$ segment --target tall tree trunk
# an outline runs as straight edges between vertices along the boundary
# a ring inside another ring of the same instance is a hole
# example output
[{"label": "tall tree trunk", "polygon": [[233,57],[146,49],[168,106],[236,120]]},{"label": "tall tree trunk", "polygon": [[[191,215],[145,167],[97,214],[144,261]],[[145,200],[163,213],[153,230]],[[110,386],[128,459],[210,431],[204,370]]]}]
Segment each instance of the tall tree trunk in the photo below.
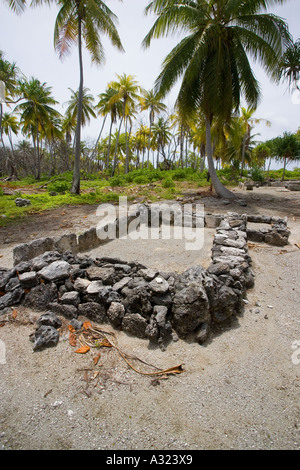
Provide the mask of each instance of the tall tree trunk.
[{"label": "tall tree trunk", "polygon": [[128,121],[128,117],[126,117],[125,120],[125,146],[126,152],[125,165],[124,173],[127,174],[129,171],[129,144],[128,146],[129,141],[129,137],[127,131]]},{"label": "tall tree trunk", "polygon": [[207,115],[206,120],[206,146],[208,165],[211,181],[213,187],[217,195],[223,198],[233,199],[235,195],[223,185],[220,181],[218,177],[214,166],[211,139],[211,119]]},{"label": "tall tree trunk", "polygon": [[39,123],[37,123],[37,128],[36,132],[37,132],[36,138],[36,142],[37,160],[37,180],[40,180],[41,176],[41,165],[39,140],[39,133],[38,126],[39,128]]},{"label": "tall tree trunk", "polygon": [[121,119],[119,128],[117,136],[117,138],[115,146],[114,159],[112,172],[111,176],[114,176],[117,164],[117,152],[119,140],[120,133],[121,131],[121,127],[123,122],[124,114]]},{"label": "tall tree trunk", "polygon": [[184,166],[183,153],[184,141],[184,137],[183,126],[181,126],[180,135],[180,161],[181,167],[183,170]]},{"label": "tall tree trunk", "polygon": [[37,174],[36,170],[37,166],[37,151],[36,140],[33,129],[32,130],[32,136],[34,152],[34,170],[33,174],[34,172],[34,177],[37,178]]},{"label": "tall tree trunk", "polygon": [[282,177],[281,181],[284,181],[286,168],[287,158],[288,157],[284,157],[284,165]]},{"label": "tall tree trunk", "polygon": [[119,128],[117,138],[115,148],[114,159],[112,175],[113,177],[114,175],[117,164],[117,152],[119,141],[119,140],[121,129],[122,124],[125,118],[126,110],[126,100],[124,97],[123,110],[123,114],[121,119]]},{"label": "tall tree trunk", "polygon": [[267,172],[266,179],[269,180],[269,173],[272,159],[273,158],[269,157],[269,160]]},{"label": "tall tree trunk", "polygon": [[147,169],[149,169],[150,155],[151,139],[151,130],[153,121],[153,117],[151,112],[150,110],[149,123],[150,124],[149,131],[148,145],[147,162]]},{"label": "tall tree trunk", "polygon": [[109,167],[110,154],[111,142],[111,138],[113,122],[113,119],[111,119],[111,121],[109,133],[109,140],[108,144],[107,157],[106,168],[108,171]]},{"label": "tall tree trunk", "polygon": [[96,153],[97,147],[103,131],[107,116],[107,114],[104,118],[103,123],[95,144],[94,149],[91,156],[91,159],[93,159]]},{"label": "tall tree trunk", "polygon": [[200,147],[200,159],[201,157],[200,165],[200,172],[202,173],[204,171],[205,165],[205,156],[206,158],[205,151],[205,145],[202,143]]},{"label": "tall tree trunk", "polygon": [[243,177],[243,172],[244,168],[245,158],[246,146],[247,134],[245,134],[243,138],[242,151],[242,157],[241,168],[240,177]]},{"label": "tall tree trunk", "polygon": [[83,69],[82,48],[82,44],[81,19],[79,16],[78,25],[78,46],[79,60],[80,78],[78,98],[77,122],[76,127],[75,155],[74,161],[73,174],[73,179],[72,184],[71,193],[76,194],[80,194],[80,165],[81,143],[81,132],[82,110],[83,88]]},{"label": "tall tree trunk", "polygon": [[11,161],[11,169],[10,178],[11,180],[15,180],[18,179],[18,175],[17,172],[15,155],[14,150],[12,136],[12,135],[9,129],[8,134],[8,138],[10,143],[12,156]]}]

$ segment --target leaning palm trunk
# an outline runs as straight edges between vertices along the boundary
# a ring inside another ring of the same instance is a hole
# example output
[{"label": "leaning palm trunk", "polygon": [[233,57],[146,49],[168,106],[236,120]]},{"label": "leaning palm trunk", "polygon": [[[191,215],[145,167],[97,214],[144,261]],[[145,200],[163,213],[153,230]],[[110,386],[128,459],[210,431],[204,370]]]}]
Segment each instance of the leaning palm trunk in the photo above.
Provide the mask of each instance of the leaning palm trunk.
[{"label": "leaning palm trunk", "polygon": [[96,153],[98,144],[102,134],[106,120],[107,116],[105,116],[102,124],[101,129],[98,136],[95,144],[94,149],[92,153],[91,158],[92,159],[94,158]]},{"label": "leaning palm trunk", "polygon": [[73,177],[72,186],[71,192],[75,194],[80,194],[80,165],[81,143],[81,131],[82,109],[83,87],[83,71],[82,48],[81,25],[81,21],[79,17],[78,26],[78,44],[79,60],[80,76],[80,80],[78,98],[77,124],[76,127],[75,153],[73,173]]},{"label": "leaning palm trunk", "polygon": [[111,120],[110,128],[109,133],[109,139],[107,153],[107,157],[106,168],[108,171],[109,167],[110,157],[111,139],[112,129],[113,124],[113,120]]},{"label": "leaning palm trunk", "polygon": [[211,122],[208,116],[206,119],[206,147],[207,153],[208,167],[211,179],[212,185],[217,195],[223,198],[228,198],[232,199],[236,196],[222,184],[219,179],[216,172],[213,161],[213,154],[211,140]]}]

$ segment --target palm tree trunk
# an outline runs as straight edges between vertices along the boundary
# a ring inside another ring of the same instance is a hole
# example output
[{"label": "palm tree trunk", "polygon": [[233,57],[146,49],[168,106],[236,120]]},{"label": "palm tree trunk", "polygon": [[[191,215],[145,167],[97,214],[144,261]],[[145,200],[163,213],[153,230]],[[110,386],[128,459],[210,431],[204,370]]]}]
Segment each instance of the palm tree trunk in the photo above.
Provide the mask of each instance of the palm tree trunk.
[{"label": "palm tree trunk", "polygon": [[201,157],[200,165],[200,172],[202,173],[204,171],[205,165],[205,156],[206,158],[205,151],[205,145],[202,143],[200,147],[200,159]]},{"label": "palm tree trunk", "polygon": [[281,181],[284,181],[286,168],[287,158],[288,157],[284,157],[284,165],[282,177]]},{"label": "palm tree trunk", "polygon": [[126,107],[126,100],[124,100],[123,113],[120,123],[115,147],[114,160],[112,174],[111,176],[114,176],[115,171],[117,164],[117,152],[119,140],[120,132],[121,132],[121,128],[123,121],[125,117]]},{"label": "palm tree trunk", "polygon": [[37,166],[37,151],[36,140],[33,129],[32,127],[32,137],[34,153],[33,152],[34,160],[34,177],[37,178],[36,168]]},{"label": "palm tree trunk", "polygon": [[103,131],[107,116],[107,114],[104,118],[102,126],[97,139],[96,142],[94,149],[91,156],[91,159],[93,159],[95,155],[97,147]]},{"label": "palm tree trunk", "polygon": [[18,175],[17,173],[15,156],[11,132],[9,130],[8,134],[8,138],[10,143],[12,156],[11,163],[11,171],[10,178],[11,180],[15,180],[18,179]]},{"label": "palm tree trunk", "polygon": [[213,156],[211,140],[211,119],[207,115],[206,120],[206,146],[208,165],[212,185],[217,195],[223,198],[228,198],[232,199],[236,196],[222,184],[219,179],[216,172],[213,161]]},{"label": "palm tree trunk", "polygon": [[37,124],[37,128],[36,132],[37,132],[36,138],[36,142],[37,160],[37,180],[40,180],[41,176],[41,167],[40,152],[39,139],[38,122]]},{"label": "palm tree trunk", "polygon": [[153,119],[152,120],[152,116],[150,111],[149,124],[150,124],[149,131],[148,147],[147,162],[147,169],[149,169],[150,154],[151,140],[151,131]]},{"label": "palm tree trunk", "polygon": [[242,157],[241,168],[240,177],[243,177],[243,172],[244,168],[245,158],[246,144],[247,134],[245,134],[243,138],[242,151]]},{"label": "palm tree trunk", "polygon": [[269,160],[267,172],[266,179],[269,180],[269,173],[272,159],[271,158],[270,156],[269,159]]},{"label": "palm tree trunk", "polygon": [[106,168],[108,171],[109,167],[110,154],[111,142],[111,138],[113,122],[113,119],[111,119],[111,121],[109,133],[109,138],[107,154],[107,159]]},{"label": "palm tree trunk", "polygon": [[125,165],[125,169],[124,173],[127,174],[129,171],[129,145],[128,147],[129,137],[127,133],[128,119],[126,116],[125,121],[125,144],[126,154]]},{"label": "palm tree trunk", "polygon": [[82,47],[81,19],[79,16],[78,23],[78,48],[79,58],[80,78],[78,98],[77,122],[76,127],[76,134],[75,153],[73,173],[73,179],[72,184],[71,193],[76,194],[80,194],[80,165],[81,143],[81,131],[82,109],[83,87],[83,70]]}]

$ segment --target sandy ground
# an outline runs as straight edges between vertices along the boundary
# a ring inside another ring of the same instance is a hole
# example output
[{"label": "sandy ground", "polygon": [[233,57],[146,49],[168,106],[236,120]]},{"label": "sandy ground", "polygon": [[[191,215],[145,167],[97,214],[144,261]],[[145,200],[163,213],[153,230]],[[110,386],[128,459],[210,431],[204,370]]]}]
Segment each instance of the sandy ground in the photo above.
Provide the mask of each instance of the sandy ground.
[{"label": "sandy ground", "polygon": [[[41,314],[17,307],[17,313],[0,328],[0,343],[2,350],[0,357],[0,448],[15,450],[134,450],[171,450],[264,449],[278,449],[295,450],[300,448],[300,412],[299,408],[300,386],[300,304],[299,295],[300,251],[294,244],[300,242],[300,194],[282,190],[257,188],[252,192],[238,192],[247,202],[247,208],[235,203],[225,207],[219,199],[204,198],[205,210],[217,213],[235,210],[241,213],[288,216],[291,233],[290,245],[286,247],[254,246],[250,248],[256,280],[254,288],[248,291],[248,301],[242,314],[221,328],[216,328],[208,342],[204,346],[180,340],[170,344],[164,352],[144,341],[117,331],[116,340],[120,349],[162,369],[184,364],[182,373],[158,380],[151,376],[143,375],[130,368],[115,348],[101,348],[101,358],[96,366],[93,361],[93,351],[83,355],[75,354],[68,340],[67,322],[65,320],[58,346],[33,353],[29,336],[34,330],[34,322]],[[133,242],[129,240],[109,243],[100,251],[92,252],[93,256],[103,255],[116,256],[126,260],[136,259],[150,267],[181,271],[195,264],[208,265],[214,230],[206,230],[203,250],[199,253],[187,252],[182,241],[174,240],[167,243],[156,241]],[[12,266],[12,248],[16,244],[46,235],[85,230],[95,223],[95,207],[68,207],[37,216],[26,223],[0,230],[0,265]]]}]

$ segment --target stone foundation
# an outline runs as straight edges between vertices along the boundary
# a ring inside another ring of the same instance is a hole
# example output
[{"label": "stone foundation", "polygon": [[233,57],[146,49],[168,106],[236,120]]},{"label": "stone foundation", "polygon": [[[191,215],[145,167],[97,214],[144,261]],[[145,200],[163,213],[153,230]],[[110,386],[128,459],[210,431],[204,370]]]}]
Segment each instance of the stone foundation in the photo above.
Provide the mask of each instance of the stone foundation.
[{"label": "stone foundation", "polygon": [[[229,212],[225,215],[204,214],[203,226],[216,227],[209,268],[205,269],[200,266],[194,266],[180,274],[151,269],[135,261],[131,262],[111,257],[93,258],[79,254],[80,250],[92,249],[107,241],[98,239],[96,230],[91,229],[78,237],[74,235],[65,235],[58,239],[46,238],[16,247],[14,251],[14,267],[10,269],[0,268],[0,315],[5,313],[13,306],[21,304],[36,311],[47,312],[44,322],[46,333],[42,328],[42,333],[52,341],[55,336],[55,327],[47,322],[50,317],[52,324],[57,315],[62,315],[75,325],[80,326],[78,318],[82,316],[100,324],[109,323],[115,328],[156,343],[164,350],[169,342],[178,338],[188,338],[201,344],[205,342],[214,323],[219,324],[242,312],[247,289],[254,287],[254,274],[251,267],[251,258],[248,251],[247,241],[255,238],[254,232],[247,228],[247,222],[270,224],[270,232],[256,231],[264,237],[261,241],[267,241],[269,236],[272,244],[287,242],[289,234],[285,219],[268,218],[260,216],[250,216]],[[195,214],[190,213],[191,226],[196,224]],[[36,333],[35,344],[39,345],[43,343]],[[143,205],[143,210],[149,209]]]}]

